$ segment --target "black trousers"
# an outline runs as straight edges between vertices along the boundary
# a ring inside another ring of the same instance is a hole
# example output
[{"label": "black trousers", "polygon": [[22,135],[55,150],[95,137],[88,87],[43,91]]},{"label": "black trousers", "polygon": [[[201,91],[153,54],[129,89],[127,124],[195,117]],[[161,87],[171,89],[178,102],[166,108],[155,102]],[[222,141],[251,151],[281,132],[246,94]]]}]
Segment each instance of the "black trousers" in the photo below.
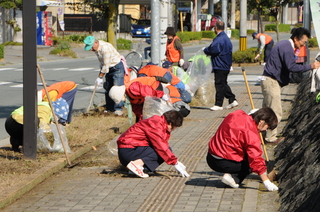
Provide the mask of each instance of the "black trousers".
[{"label": "black trousers", "polygon": [[251,172],[248,161],[245,160],[240,162],[224,159],[218,159],[214,158],[211,154],[207,153],[207,163],[211,169],[218,172],[225,173],[230,173],[234,179],[237,184],[240,184]]},{"label": "black trousers", "polygon": [[266,44],[264,50],[264,62],[267,62],[268,59],[271,51],[273,47],[274,43],[273,39],[272,41],[271,39],[270,43]]},{"label": "black trousers", "polygon": [[5,128],[7,132],[10,136],[10,142],[14,151],[19,151],[19,146],[21,145],[22,147],[23,143],[23,125],[17,122],[13,119],[11,115],[6,119],[5,126]]},{"label": "black trousers", "polygon": [[228,75],[230,72],[230,70],[219,70],[215,69],[214,72],[215,82],[216,96],[215,105],[218,106],[222,107],[224,98],[227,98],[230,104],[235,100],[236,100],[235,96],[232,92],[227,82]]}]

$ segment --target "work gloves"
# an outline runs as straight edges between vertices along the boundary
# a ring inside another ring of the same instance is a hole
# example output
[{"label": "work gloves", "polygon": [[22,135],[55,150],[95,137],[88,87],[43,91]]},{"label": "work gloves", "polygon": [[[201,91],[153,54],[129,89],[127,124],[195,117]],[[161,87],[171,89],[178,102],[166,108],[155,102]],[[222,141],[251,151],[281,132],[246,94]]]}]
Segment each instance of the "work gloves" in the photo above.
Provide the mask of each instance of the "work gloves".
[{"label": "work gloves", "polygon": [[162,98],[164,101],[168,101],[170,98],[168,94],[164,94],[162,97]]},{"label": "work gloves", "polygon": [[189,177],[190,175],[186,172],[186,168],[182,163],[178,161],[176,165],[174,165],[174,166],[178,172],[183,176],[181,177]]},{"label": "work gloves", "polygon": [[273,183],[269,180],[267,180],[263,181],[263,182],[265,186],[268,190],[269,191],[277,191],[278,189],[278,187]]},{"label": "work gloves", "polygon": [[179,66],[182,67],[184,63],[184,59],[180,59],[179,62]]},{"label": "work gloves", "polygon": [[258,53],[254,59],[255,60],[256,60],[260,57],[260,53],[259,55]]},{"label": "work gloves", "polygon": [[103,78],[98,77],[95,82],[95,84],[99,85],[98,86],[103,83]]}]

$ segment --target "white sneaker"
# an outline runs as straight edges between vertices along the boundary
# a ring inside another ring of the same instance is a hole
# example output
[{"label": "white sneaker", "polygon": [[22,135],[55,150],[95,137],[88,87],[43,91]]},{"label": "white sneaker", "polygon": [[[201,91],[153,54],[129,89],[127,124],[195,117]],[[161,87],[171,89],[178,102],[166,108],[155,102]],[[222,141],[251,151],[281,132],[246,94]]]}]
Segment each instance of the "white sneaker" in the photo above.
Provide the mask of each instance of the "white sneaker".
[{"label": "white sneaker", "polygon": [[239,105],[237,101],[235,99],[233,102],[225,107],[226,109],[230,109]]},{"label": "white sneaker", "polygon": [[226,173],[225,172],[224,176],[223,176],[221,181],[225,184],[233,188],[239,188],[239,184],[236,184],[234,180],[230,174]]},{"label": "white sneaker", "polygon": [[119,116],[123,115],[123,111],[121,110],[117,110],[113,112],[115,113],[114,114]]},{"label": "white sneaker", "polygon": [[139,167],[135,165],[131,160],[127,166],[128,169],[133,173],[138,176],[142,178],[146,178],[150,176],[149,175],[144,173],[143,171],[143,167]]},{"label": "white sneaker", "polygon": [[265,62],[260,64],[263,66],[267,65],[266,64]]},{"label": "white sneaker", "polygon": [[216,105],[212,107],[211,106],[210,110],[215,111],[219,110],[223,110],[223,107],[217,106]]}]

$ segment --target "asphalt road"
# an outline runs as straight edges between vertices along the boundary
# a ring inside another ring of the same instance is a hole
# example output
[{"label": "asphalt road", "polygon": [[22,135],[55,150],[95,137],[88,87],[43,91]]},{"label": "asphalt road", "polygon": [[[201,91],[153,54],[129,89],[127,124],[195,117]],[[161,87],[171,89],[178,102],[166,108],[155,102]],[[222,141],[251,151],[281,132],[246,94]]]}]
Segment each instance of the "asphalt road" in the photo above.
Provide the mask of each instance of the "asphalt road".
[{"label": "asphalt road", "polygon": [[[65,59],[52,61],[38,62],[41,68],[47,85],[50,85],[56,82],[63,81],[74,81],[79,85],[74,104],[74,110],[84,110],[88,106],[93,89],[94,82],[98,74],[99,68],[98,62],[96,57],[93,53],[92,56],[84,58],[67,60]],[[0,68],[0,97],[2,100],[0,103],[0,141],[8,137],[8,135],[5,130],[4,125],[6,119],[14,109],[20,107],[23,103],[22,95],[23,87],[22,63],[14,65],[8,65]],[[184,48],[185,52],[185,58],[190,58],[203,47],[209,45],[212,41],[204,41],[197,45],[187,46]],[[104,101],[104,90],[101,86],[97,91],[94,99],[94,103],[98,104]],[[257,40],[252,40],[252,36],[248,36],[247,43],[247,48],[253,47],[257,46]],[[233,51],[237,51],[239,48],[239,40],[232,40],[233,46]],[[242,76],[232,76],[234,77],[229,79],[230,83],[237,83],[238,78],[242,80]],[[280,39],[288,39],[290,35],[288,34],[280,34]],[[38,89],[43,89],[42,84],[40,79],[38,76]],[[271,33],[272,37],[276,40],[276,33]],[[252,79],[257,77],[253,76]]]}]

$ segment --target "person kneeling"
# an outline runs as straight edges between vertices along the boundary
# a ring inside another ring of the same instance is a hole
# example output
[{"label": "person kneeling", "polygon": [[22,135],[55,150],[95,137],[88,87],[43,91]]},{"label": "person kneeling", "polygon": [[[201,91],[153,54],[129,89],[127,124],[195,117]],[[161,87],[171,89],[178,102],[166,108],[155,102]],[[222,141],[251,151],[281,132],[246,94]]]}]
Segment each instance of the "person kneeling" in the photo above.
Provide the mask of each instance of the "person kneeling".
[{"label": "person kneeling", "polygon": [[117,142],[118,148],[118,156],[121,164],[129,169],[133,173],[142,178],[146,178],[150,176],[143,171],[145,170],[150,172],[154,172],[156,168],[165,162],[169,165],[174,165],[177,171],[184,177],[189,177],[189,175],[186,171],[186,168],[173,153],[168,142],[172,131],[176,128],[182,126],[183,120],[183,116],[177,111],[171,110],[166,112],[161,116],[156,115],[138,122],[132,126],[118,138]]},{"label": "person kneeling", "polygon": [[228,115],[221,124],[215,134],[211,139],[209,143],[209,147],[207,157],[207,163],[212,170],[226,174],[222,178],[223,183],[237,189],[242,182],[252,171],[258,174],[266,187],[269,191],[274,191],[278,190],[278,187],[270,181],[266,173],[267,170],[265,161],[262,157],[261,141],[260,139],[259,132],[265,131],[268,129],[273,129],[277,127],[278,123],[277,116],[271,108],[262,108],[250,115],[247,115],[243,110],[236,110]]}]

